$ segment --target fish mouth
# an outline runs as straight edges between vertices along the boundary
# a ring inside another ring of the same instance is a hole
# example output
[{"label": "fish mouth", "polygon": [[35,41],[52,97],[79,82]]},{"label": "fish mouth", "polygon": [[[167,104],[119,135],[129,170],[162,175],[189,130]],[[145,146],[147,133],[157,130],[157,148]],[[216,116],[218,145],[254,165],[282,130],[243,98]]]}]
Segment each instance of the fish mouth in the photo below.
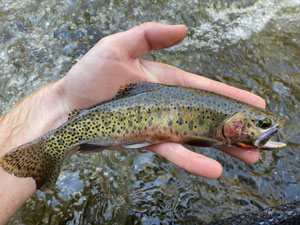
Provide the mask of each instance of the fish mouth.
[{"label": "fish mouth", "polygon": [[273,128],[269,128],[269,129],[263,131],[263,132],[257,139],[254,143],[254,147],[255,146],[260,149],[271,150],[277,150],[286,147],[286,144],[281,142],[272,141],[271,138],[276,134],[277,134],[280,129],[280,126],[278,125]]}]

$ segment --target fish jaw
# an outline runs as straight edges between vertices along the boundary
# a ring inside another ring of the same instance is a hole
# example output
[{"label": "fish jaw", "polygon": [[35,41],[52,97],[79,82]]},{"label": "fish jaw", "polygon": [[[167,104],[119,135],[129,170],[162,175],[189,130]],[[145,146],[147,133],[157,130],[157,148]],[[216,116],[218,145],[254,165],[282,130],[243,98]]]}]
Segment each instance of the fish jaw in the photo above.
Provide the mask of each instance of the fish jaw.
[{"label": "fish jaw", "polygon": [[269,140],[264,146],[259,147],[260,149],[267,150],[279,150],[285,148],[287,145],[285,143],[272,141],[273,140]]},{"label": "fish jaw", "polygon": [[277,134],[280,129],[280,127],[278,124],[275,128],[271,128],[264,131],[262,133],[257,139],[254,143],[255,146],[260,149],[269,150],[277,150],[282,149],[286,147],[286,145],[285,143],[273,141],[271,140],[274,135]]}]

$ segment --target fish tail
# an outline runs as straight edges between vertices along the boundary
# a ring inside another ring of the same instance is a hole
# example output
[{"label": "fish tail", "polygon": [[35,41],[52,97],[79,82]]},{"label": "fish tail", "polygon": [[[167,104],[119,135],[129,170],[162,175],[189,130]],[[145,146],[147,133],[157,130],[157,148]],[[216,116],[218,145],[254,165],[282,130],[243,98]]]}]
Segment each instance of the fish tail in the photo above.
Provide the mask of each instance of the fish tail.
[{"label": "fish tail", "polygon": [[58,154],[50,154],[44,146],[43,142],[39,141],[40,142],[33,142],[23,145],[12,150],[4,155],[0,160],[0,165],[5,171],[18,177],[31,177],[35,179],[37,187],[37,189],[44,189],[49,187],[55,183],[58,177],[61,167],[63,161]]}]

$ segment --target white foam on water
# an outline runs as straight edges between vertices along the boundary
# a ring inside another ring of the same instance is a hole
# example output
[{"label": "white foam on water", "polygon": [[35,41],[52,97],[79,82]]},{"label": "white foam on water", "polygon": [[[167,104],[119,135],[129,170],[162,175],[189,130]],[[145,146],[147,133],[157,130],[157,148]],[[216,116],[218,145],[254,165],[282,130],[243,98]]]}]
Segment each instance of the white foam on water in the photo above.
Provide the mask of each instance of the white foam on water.
[{"label": "white foam on water", "polygon": [[[209,7],[205,10],[210,19],[194,29],[194,30],[198,40],[198,47],[208,47],[214,50],[218,50],[221,46],[234,44],[241,40],[247,40],[255,33],[261,32],[270,21],[279,19],[285,16],[290,17],[292,16],[288,13],[283,12],[283,14],[279,15],[282,10],[291,7],[296,8],[300,6],[300,0],[283,0],[279,1],[275,0],[259,0],[254,4],[244,8],[239,7],[234,4],[224,9],[217,9],[213,7]],[[296,20],[300,21],[300,11],[296,9],[299,13],[295,13]]]}]

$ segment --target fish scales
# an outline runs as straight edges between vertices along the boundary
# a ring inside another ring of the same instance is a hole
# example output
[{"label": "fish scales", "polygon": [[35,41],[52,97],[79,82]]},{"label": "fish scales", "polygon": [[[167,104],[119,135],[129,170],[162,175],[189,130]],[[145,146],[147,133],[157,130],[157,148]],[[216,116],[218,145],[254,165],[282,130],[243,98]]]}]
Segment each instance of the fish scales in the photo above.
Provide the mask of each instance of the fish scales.
[{"label": "fish scales", "polygon": [[[84,152],[100,150],[104,148],[131,148],[166,142],[173,142],[201,146],[230,145],[257,147],[252,145],[253,140],[248,139],[242,143],[235,143],[234,139],[226,140],[237,130],[236,126],[243,124],[244,133],[246,129],[244,124],[247,118],[247,129],[258,137],[257,127],[254,123],[254,119],[259,120],[262,116],[267,119],[271,118],[283,126],[283,119],[267,111],[215,93],[197,89],[164,85],[152,83],[137,83],[123,88],[116,97],[89,109],[78,110],[72,114],[67,122],[58,128],[25,145],[15,148],[0,159],[0,165],[8,172],[20,177],[33,177],[36,181],[38,188],[48,187],[57,180],[61,165],[66,158],[78,150]],[[225,123],[226,119],[230,122]]]}]

